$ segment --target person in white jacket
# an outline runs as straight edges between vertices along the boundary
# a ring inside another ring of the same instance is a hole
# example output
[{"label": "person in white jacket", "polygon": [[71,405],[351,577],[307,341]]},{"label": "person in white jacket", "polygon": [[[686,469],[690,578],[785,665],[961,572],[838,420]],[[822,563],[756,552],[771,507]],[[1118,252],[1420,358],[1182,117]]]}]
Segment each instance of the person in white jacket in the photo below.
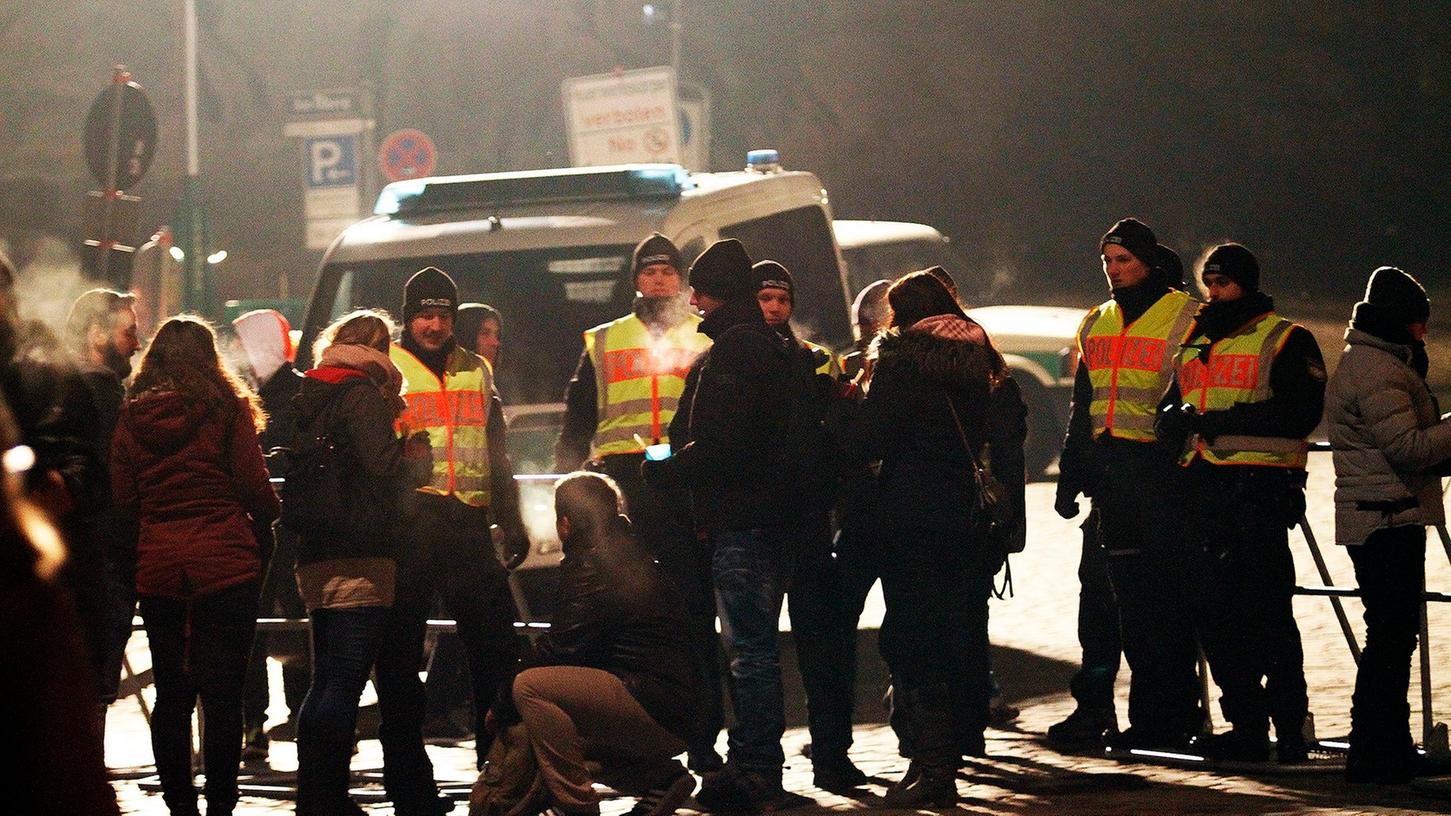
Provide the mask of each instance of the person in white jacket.
[{"label": "person in white jacket", "polygon": [[1362,595],[1367,633],[1354,690],[1347,779],[1353,782],[1397,783],[1410,781],[1422,764],[1408,729],[1409,707],[1407,701],[1411,655],[1416,645],[1425,575],[1425,526],[1445,523],[1438,468],[1451,458],[1451,423],[1442,421],[1436,400],[1426,384],[1428,361],[1424,343],[1431,306],[1424,289],[1413,277],[1394,267],[1381,267],[1371,274],[1363,302],[1356,304],[1345,338],[1347,346],[1327,390],[1327,416],[1336,476],[1336,541],[1348,547]]}]

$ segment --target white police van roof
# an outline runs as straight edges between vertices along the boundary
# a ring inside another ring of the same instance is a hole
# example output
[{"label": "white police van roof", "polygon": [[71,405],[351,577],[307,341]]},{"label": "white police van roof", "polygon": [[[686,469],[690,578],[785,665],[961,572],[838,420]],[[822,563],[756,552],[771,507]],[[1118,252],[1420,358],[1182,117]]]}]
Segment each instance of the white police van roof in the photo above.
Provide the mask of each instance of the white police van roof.
[{"label": "white police van roof", "polygon": [[845,251],[865,246],[912,241],[945,241],[946,239],[937,229],[925,224],[892,221],[858,220],[833,220],[833,230],[840,248]]}]

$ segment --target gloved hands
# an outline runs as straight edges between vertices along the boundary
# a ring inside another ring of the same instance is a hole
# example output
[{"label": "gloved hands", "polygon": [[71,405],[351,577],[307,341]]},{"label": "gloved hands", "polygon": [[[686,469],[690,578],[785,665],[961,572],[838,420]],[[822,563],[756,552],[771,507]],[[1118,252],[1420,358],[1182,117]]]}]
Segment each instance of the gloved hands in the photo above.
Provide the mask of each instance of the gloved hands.
[{"label": "gloved hands", "polygon": [[527,558],[530,552],[530,541],[526,531],[519,529],[505,533],[503,538],[504,566],[511,571],[520,566]]},{"label": "gloved hands", "polygon": [[1194,405],[1186,403],[1181,405],[1166,405],[1159,413],[1155,422],[1155,433],[1159,440],[1177,451],[1182,448],[1189,435],[1198,431],[1202,420]]},{"label": "gloved hands", "polygon": [[1059,478],[1054,505],[1054,509],[1062,518],[1072,520],[1080,514],[1080,506],[1077,500],[1080,491],[1077,485]]}]

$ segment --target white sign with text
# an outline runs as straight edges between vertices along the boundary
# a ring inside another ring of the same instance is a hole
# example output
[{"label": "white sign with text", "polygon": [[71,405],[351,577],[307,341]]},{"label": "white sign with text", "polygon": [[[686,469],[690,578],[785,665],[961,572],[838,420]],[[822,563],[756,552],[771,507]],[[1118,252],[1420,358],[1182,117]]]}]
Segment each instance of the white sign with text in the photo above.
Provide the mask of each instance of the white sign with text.
[{"label": "white sign with text", "polygon": [[666,66],[565,79],[563,86],[563,97],[568,130],[571,162],[575,167],[632,163],[679,163],[682,159],[673,68]]}]

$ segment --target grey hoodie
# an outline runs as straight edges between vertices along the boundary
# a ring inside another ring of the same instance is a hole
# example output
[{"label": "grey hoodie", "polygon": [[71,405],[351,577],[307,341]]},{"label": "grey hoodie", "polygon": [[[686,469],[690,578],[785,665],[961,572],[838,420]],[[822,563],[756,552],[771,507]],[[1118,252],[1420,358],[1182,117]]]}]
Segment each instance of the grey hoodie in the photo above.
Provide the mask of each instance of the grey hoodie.
[{"label": "grey hoodie", "polygon": [[1429,469],[1451,456],[1451,423],[1440,421],[1435,399],[1420,376],[1410,367],[1411,347],[1393,343],[1352,327],[1345,334],[1347,345],[1326,393],[1326,408],[1336,476],[1336,543],[1347,545],[1360,545],[1376,530],[1395,526],[1443,524],[1445,517],[1439,479]]}]

